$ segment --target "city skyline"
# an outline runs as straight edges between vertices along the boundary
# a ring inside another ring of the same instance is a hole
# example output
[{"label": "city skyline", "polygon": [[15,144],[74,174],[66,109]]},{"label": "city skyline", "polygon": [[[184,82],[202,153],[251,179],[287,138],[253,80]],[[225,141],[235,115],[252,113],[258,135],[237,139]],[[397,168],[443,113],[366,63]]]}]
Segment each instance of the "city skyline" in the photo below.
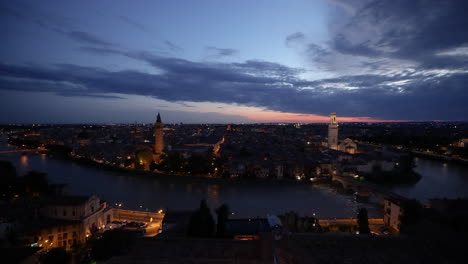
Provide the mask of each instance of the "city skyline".
[{"label": "city skyline", "polygon": [[151,123],[159,110],[169,123],[274,123],[278,122],[327,123],[329,112],[337,112],[340,122],[427,121],[468,121],[468,107],[464,102],[468,99],[465,84],[468,79],[468,37],[465,33],[468,21],[463,12],[466,8],[464,1],[356,1],[324,0],[320,1],[264,1],[253,4],[248,1],[202,1],[197,3],[172,1],[146,2],[137,6],[128,1],[89,3],[65,3],[61,1],[13,1],[0,3],[0,31],[5,38],[0,51],[0,123]]}]

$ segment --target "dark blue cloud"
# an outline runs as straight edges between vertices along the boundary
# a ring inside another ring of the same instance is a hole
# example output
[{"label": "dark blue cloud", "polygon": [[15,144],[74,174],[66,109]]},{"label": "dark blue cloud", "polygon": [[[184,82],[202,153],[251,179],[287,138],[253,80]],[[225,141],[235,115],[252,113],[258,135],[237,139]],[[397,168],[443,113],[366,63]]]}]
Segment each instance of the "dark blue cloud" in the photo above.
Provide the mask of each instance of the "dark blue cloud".
[{"label": "dark blue cloud", "polygon": [[148,33],[148,29],[142,24],[126,16],[119,16],[118,18],[122,21],[129,25],[146,33]]},{"label": "dark blue cloud", "polygon": [[345,76],[314,81],[303,80],[297,76],[300,70],[268,62],[250,61],[243,63],[200,63],[174,58],[139,55],[163,73],[151,74],[133,71],[110,72],[99,68],[85,67],[67,64],[46,68],[24,65],[0,65],[0,89],[28,91],[46,91],[69,96],[84,96],[125,94],[149,96],[173,102],[207,102],[234,103],[251,106],[256,106],[278,111],[315,114],[326,114],[333,111],[349,116],[369,116],[374,118],[416,120],[443,119],[467,119],[468,107],[465,102],[468,98],[464,85],[468,80],[468,73],[453,73],[427,72],[423,74],[402,74],[393,76],[379,75],[363,75]]},{"label": "dark blue cloud", "polygon": [[90,33],[85,32],[81,31],[71,31],[67,32],[61,32],[72,39],[84,44],[89,44],[101,46],[112,46],[113,44],[98,37]]},{"label": "dark blue cloud", "polygon": [[286,37],[285,42],[286,46],[291,46],[293,43],[300,42],[300,43],[304,41],[306,37],[304,33],[300,32],[296,32],[296,33],[291,34]]},{"label": "dark blue cloud", "polygon": [[183,50],[181,47],[170,41],[169,40],[165,40],[164,43],[167,48],[169,48],[169,50],[175,52],[179,52]]},{"label": "dark blue cloud", "polygon": [[227,48],[221,48],[210,46],[209,46],[205,48],[210,54],[210,56],[217,57],[228,57],[238,55],[239,51],[235,49]]}]

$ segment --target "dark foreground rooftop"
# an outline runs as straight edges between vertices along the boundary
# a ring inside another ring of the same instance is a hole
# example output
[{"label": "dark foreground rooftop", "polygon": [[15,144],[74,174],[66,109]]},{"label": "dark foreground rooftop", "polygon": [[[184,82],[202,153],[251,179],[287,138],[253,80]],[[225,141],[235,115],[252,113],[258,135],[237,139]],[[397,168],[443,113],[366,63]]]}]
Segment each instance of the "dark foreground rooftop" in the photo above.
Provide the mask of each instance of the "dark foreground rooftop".
[{"label": "dark foreground rooftop", "polygon": [[429,236],[423,237],[387,236],[365,236],[343,235],[306,235],[295,234],[286,239],[275,242],[275,250],[278,263],[308,263],[312,264],[339,263],[354,263],[391,264],[409,263],[414,264],[419,263],[423,264],[434,263],[465,263],[463,244],[463,238],[438,238]]},{"label": "dark foreground rooftop", "polygon": [[123,256],[114,257],[105,263],[112,264],[122,264],[126,263],[143,264],[155,263],[180,264],[222,263],[229,264],[233,263],[254,264],[273,263],[272,251],[260,241],[241,241],[226,239],[207,239],[185,238],[176,238],[172,239],[143,239],[138,242],[129,253]]},{"label": "dark foreground rooftop", "polygon": [[149,263],[190,263],[197,264],[201,263],[252,264],[274,263],[283,264],[327,264],[331,263],[388,264],[396,264],[409,263],[413,264],[444,263],[465,263],[464,254],[464,237],[435,237],[429,235],[423,237],[350,235],[338,234],[293,234],[275,242],[268,236],[264,236],[260,240],[244,241],[225,239],[201,239],[180,237],[176,238],[161,238],[141,239],[127,255],[112,257],[107,263],[117,264],[126,263],[144,264]]}]

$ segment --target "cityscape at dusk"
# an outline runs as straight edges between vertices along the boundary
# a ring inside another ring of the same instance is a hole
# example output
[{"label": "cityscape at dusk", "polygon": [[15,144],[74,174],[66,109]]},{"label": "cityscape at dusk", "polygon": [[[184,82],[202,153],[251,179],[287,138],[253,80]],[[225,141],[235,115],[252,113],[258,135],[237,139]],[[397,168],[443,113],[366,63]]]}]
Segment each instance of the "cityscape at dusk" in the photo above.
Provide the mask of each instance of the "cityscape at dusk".
[{"label": "cityscape at dusk", "polygon": [[146,263],[318,264],[341,263],[467,263],[465,254],[468,214],[468,4],[465,0],[289,0],[249,0],[64,1],[0,0],[0,244],[1,263],[43,264]]}]

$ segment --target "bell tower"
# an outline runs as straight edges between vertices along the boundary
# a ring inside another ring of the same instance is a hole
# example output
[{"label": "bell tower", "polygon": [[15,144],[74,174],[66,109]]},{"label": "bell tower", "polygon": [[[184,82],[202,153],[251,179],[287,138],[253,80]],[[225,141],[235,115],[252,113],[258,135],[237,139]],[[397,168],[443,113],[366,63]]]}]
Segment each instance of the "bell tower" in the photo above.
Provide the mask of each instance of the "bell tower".
[{"label": "bell tower", "polygon": [[154,133],[155,139],[153,155],[156,162],[157,163],[159,163],[161,154],[163,154],[164,145],[164,141],[163,122],[162,124],[160,113],[158,112],[157,118],[156,120]]},{"label": "bell tower", "polygon": [[328,127],[328,147],[331,149],[337,150],[338,148],[338,124],[336,120],[336,113],[332,112],[331,114],[330,112],[330,119]]}]

